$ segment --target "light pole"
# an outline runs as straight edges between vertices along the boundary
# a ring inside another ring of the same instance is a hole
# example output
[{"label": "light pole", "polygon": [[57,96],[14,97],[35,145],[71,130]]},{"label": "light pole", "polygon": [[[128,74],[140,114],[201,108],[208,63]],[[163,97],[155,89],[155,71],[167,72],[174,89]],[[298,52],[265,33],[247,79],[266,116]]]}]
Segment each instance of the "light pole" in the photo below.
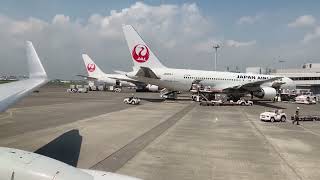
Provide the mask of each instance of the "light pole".
[{"label": "light pole", "polygon": [[283,67],[282,63],[285,63],[287,61],[283,60],[279,60],[280,68],[282,71]]},{"label": "light pole", "polygon": [[219,44],[214,44],[213,47],[215,50],[215,57],[214,68],[215,72],[217,68],[217,55],[218,51],[217,53],[218,49],[219,48],[220,48]]}]

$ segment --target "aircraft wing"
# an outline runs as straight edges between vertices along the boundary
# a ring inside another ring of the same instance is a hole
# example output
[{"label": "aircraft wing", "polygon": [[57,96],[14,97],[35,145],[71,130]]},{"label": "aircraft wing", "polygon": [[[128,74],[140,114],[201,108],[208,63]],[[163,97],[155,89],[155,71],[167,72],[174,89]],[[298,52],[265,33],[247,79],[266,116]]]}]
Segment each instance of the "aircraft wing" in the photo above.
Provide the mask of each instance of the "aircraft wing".
[{"label": "aircraft wing", "polygon": [[129,78],[124,78],[118,77],[114,76],[116,77],[107,77],[109,78],[121,81],[124,81],[129,82],[137,86],[145,86],[146,84],[142,82]]},{"label": "aircraft wing", "polygon": [[224,91],[232,90],[236,90],[243,89],[250,91],[254,91],[258,89],[262,84],[275,81],[276,80],[283,78],[281,77],[273,77],[275,78],[271,78],[266,80],[257,81],[243,84],[236,86],[225,88]]},{"label": "aircraft wing", "polygon": [[29,79],[4,84],[0,84],[0,112],[4,111],[9,107],[14,104],[21,99],[31,93],[38,88],[46,83],[47,83],[48,79],[47,80],[47,75],[37,54],[31,42],[27,40],[26,51],[27,56],[29,71]]},{"label": "aircraft wing", "polygon": [[[138,71],[137,72],[134,76],[136,76],[138,78],[145,78],[160,79],[150,68],[146,67],[139,67]],[[138,80],[129,78],[126,74],[125,77],[111,76],[107,76],[110,78],[118,80],[130,82],[136,84],[146,84],[141,82]]]},{"label": "aircraft wing", "polygon": [[99,79],[93,77],[82,75],[76,75],[78,76],[86,79],[89,80],[94,81]]},{"label": "aircraft wing", "polygon": [[137,73],[136,74],[137,77],[149,78],[156,79],[160,79],[150,68],[146,67],[140,67]]}]

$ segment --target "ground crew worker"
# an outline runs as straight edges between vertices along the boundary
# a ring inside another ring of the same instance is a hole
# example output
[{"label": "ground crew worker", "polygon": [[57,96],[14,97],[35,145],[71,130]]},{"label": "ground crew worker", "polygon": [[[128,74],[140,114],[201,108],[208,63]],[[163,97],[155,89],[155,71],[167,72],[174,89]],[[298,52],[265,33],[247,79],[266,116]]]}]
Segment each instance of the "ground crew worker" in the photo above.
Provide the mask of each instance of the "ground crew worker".
[{"label": "ground crew worker", "polygon": [[297,107],[294,117],[294,119],[292,123],[294,124],[296,121],[298,126],[299,124],[300,126],[299,122],[299,109],[301,108]]}]

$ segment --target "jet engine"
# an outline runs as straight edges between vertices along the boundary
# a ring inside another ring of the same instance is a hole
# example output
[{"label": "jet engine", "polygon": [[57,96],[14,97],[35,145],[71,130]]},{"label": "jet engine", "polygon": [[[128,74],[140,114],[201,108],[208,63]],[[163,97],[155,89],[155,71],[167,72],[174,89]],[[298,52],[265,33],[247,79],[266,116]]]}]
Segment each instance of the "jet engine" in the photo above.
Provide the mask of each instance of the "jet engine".
[{"label": "jet engine", "polygon": [[254,96],[262,99],[266,99],[268,100],[273,99],[276,95],[276,89],[275,89],[271,87],[261,87],[260,90],[253,92],[253,94]]},{"label": "jet engine", "polygon": [[159,87],[155,85],[148,84],[146,87],[149,91],[154,92],[159,91]]}]

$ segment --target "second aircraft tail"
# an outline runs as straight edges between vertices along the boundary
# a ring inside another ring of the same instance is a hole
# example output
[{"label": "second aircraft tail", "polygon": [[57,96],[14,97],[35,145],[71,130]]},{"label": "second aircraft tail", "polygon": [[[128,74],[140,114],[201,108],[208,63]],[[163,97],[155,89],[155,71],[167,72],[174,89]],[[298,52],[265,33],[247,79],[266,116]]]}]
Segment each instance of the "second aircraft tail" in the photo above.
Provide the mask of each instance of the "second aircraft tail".
[{"label": "second aircraft tail", "polygon": [[103,76],[105,74],[94,62],[87,54],[82,54],[82,56],[85,66],[87,72],[89,77],[96,78]]}]

